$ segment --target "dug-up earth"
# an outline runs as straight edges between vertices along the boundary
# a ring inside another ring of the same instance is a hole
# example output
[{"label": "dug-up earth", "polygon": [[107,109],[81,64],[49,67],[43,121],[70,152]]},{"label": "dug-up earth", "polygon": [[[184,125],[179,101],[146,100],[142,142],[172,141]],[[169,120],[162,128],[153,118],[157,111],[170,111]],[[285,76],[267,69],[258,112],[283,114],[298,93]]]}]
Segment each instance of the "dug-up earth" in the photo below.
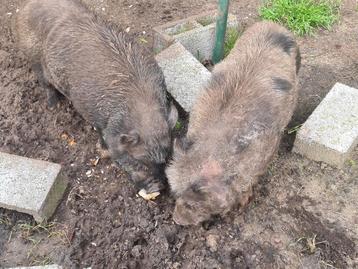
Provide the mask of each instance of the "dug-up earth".
[{"label": "dug-up earth", "polygon": [[[51,222],[36,226],[30,217],[0,209],[0,267],[57,263],[62,264],[67,268],[181,268],[358,268],[358,148],[343,170],[338,170],[322,163],[310,161],[291,152],[295,134],[285,135],[278,154],[261,180],[251,205],[240,214],[236,209],[223,218],[217,218],[198,227],[182,227],[174,224],[171,217],[174,201],[167,193],[152,203],[137,197],[136,192],[123,172],[108,161],[99,160],[95,148],[97,134],[77,113],[65,99],[55,111],[47,111],[44,91],[40,87],[25,58],[16,48],[11,29],[11,23],[22,0],[0,0],[0,151],[61,163],[70,182],[70,188]],[[325,95],[337,81],[358,88],[358,15],[355,1],[343,1],[340,22],[330,31],[319,30],[314,37],[299,38],[303,60],[300,78],[300,96],[299,105],[289,129],[304,122]],[[86,0],[85,2],[102,15],[126,28],[145,46],[150,48],[152,43],[151,28],[156,25],[182,18],[215,8],[216,0],[147,0]],[[257,20],[258,1],[247,0],[232,0],[230,10],[238,15],[243,28]]]}]

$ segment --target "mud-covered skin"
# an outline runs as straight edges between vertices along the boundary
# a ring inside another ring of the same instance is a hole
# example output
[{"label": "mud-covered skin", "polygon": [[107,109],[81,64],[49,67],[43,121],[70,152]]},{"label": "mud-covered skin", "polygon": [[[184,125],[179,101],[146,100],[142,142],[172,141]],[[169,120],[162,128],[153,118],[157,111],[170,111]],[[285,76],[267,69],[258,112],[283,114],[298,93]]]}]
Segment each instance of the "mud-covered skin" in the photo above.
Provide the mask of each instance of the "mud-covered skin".
[{"label": "mud-covered skin", "polygon": [[183,140],[174,142],[174,160],[166,171],[171,188],[177,199],[173,217],[176,223],[184,225],[197,224],[208,219],[214,214],[224,214],[237,204],[243,207],[248,203],[259,175],[263,174],[278,147],[281,135],[289,121],[295,108],[297,97],[297,74],[300,64],[300,57],[298,48],[292,34],[282,27],[276,24],[267,22],[260,22],[249,28],[238,41],[228,57],[214,68],[213,77],[203,93],[198,99],[192,111],[187,135]]},{"label": "mud-covered skin", "polygon": [[[19,47],[31,60],[33,69],[37,75],[41,86],[46,89],[48,97],[48,107],[53,108],[58,102],[60,95],[64,95],[71,101],[78,112],[89,122],[94,126],[100,135],[100,140],[103,147],[108,149],[113,160],[117,163],[126,159],[139,162],[146,172],[141,171],[141,177],[135,176],[138,181],[149,182],[145,188],[155,191],[162,185],[159,179],[147,180],[158,174],[158,170],[163,170],[163,165],[166,161],[171,150],[171,129],[175,125],[177,114],[176,108],[167,101],[164,77],[154,58],[137,45],[128,35],[117,27],[102,20],[93,14],[78,0],[30,0],[21,8],[17,16],[16,25],[17,40]],[[129,163],[124,166],[129,167]]]}]

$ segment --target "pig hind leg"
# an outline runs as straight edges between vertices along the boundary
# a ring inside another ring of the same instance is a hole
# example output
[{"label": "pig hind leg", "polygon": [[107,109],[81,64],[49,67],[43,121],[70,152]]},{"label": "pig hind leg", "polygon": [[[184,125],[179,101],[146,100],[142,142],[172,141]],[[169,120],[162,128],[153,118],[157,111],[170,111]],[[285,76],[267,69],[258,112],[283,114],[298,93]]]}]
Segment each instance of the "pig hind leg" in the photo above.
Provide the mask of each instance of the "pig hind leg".
[{"label": "pig hind leg", "polygon": [[108,147],[103,137],[103,134],[101,129],[97,127],[96,128],[96,129],[99,135],[99,140],[97,144],[96,145],[97,150],[103,160],[104,159],[110,158],[110,153],[108,149]]},{"label": "pig hind leg", "polygon": [[59,91],[58,91],[48,82],[44,76],[43,70],[41,64],[37,63],[32,65],[32,69],[35,73],[37,76],[40,86],[44,88],[46,90],[47,94],[47,100],[48,108],[51,110],[55,108],[58,104],[62,95]]}]

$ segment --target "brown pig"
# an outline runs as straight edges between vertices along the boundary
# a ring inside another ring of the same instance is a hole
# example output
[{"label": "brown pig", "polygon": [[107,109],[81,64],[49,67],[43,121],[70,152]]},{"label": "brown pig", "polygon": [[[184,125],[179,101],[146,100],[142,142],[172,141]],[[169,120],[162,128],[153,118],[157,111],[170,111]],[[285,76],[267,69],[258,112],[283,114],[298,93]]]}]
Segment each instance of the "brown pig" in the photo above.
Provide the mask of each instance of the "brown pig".
[{"label": "brown pig", "polygon": [[171,129],[176,124],[177,112],[174,106],[168,102],[164,77],[154,58],[137,45],[124,31],[94,15],[80,0],[30,0],[22,7],[17,15],[16,30],[19,47],[29,58],[41,85],[46,89],[48,97],[48,106],[52,108],[57,105],[60,94],[68,98],[76,109],[99,133],[102,146],[108,149],[113,160],[121,164],[131,172],[138,186],[143,187],[149,192],[155,192],[162,188],[162,183],[158,178],[164,175],[164,165],[171,150]]},{"label": "brown pig", "polygon": [[173,161],[166,170],[169,184],[176,198],[176,203],[173,217],[176,223],[183,225],[196,225],[216,214],[224,214],[237,204],[243,206],[247,204],[252,193],[252,188],[257,182],[259,176],[263,174],[278,148],[280,138],[294,111],[297,99],[297,75],[300,64],[300,56],[298,47],[291,33],[284,28],[276,24],[268,22],[259,22],[250,27],[239,39],[232,50],[230,55],[214,68],[212,78],[195,104],[190,118],[187,136],[181,140],[175,141]]}]

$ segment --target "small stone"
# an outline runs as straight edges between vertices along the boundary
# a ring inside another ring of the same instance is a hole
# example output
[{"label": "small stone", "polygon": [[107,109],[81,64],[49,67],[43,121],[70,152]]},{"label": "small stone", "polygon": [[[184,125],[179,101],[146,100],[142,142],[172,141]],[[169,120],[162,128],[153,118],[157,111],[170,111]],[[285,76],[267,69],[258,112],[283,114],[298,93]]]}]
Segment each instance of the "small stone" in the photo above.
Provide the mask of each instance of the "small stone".
[{"label": "small stone", "polygon": [[80,186],[79,189],[79,194],[81,195],[85,194],[85,191],[83,186]]},{"label": "small stone", "polygon": [[139,245],[137,245],[133,247],[131,251],[131,253],[135,258],[139,258],[141,255],[141,246]]},{"label": "small stone", "polygon": [[217,243],[218,237],[217,235],[209,234],[206,238],[206,244],[210,249],[211,251],[216,252],[217,250]]},{"label": "small stone", "polygon": [[272,241],[274,245],[279,246],[281,245],[282,241],[280,237],[278,237],[280,236],[276,234],[272,236]]}]

